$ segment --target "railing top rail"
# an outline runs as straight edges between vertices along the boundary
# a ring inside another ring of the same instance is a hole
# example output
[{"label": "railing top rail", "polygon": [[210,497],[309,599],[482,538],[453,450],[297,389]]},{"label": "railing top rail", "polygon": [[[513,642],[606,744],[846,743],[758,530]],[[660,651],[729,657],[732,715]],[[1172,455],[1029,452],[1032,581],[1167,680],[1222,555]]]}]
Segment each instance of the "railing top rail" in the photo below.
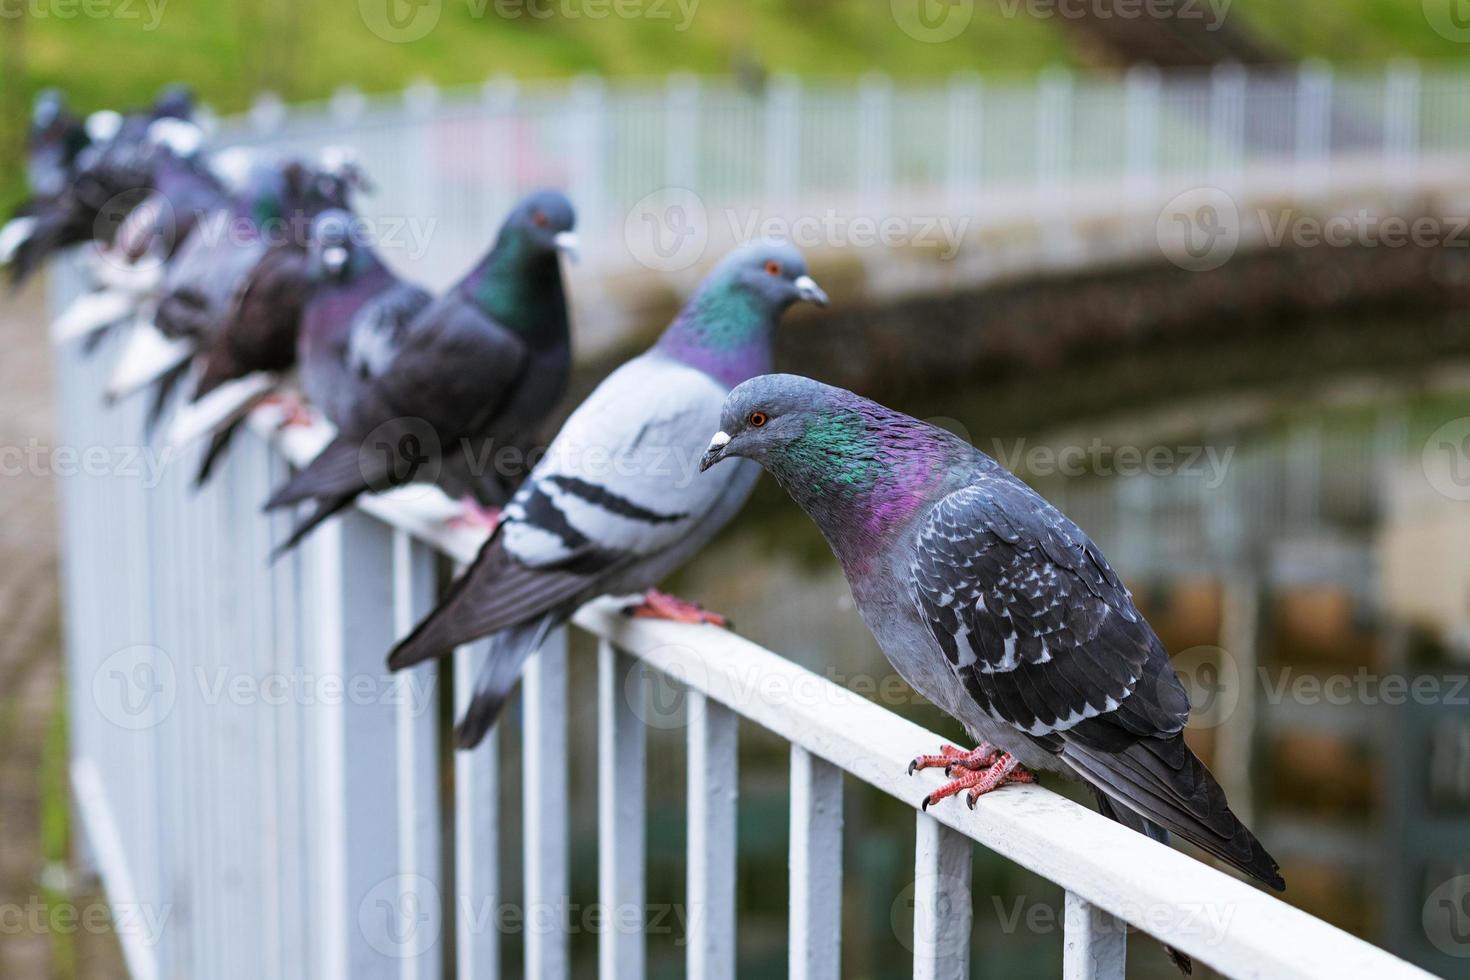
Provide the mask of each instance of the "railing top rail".
[{"label": "railing top rail", "polygon": [[[1367,976],[1386,978],[1431,977],[1426,972],[1209,865],[1127,829],[1074,802],[1038,786],[1017,786],[982,797],[973,810],[954,801],[932,808],[928,815],[1189,955],[1236,976],[1284,978]],[[937,784],[937,773],[906,774],[910,759],[935,750],[941,737],[736,634],[714,628],[635,619],[622,615],[617,601],[605,598],[585,606],[573,622],[671,677],[893,797],[913,805]],[[473,560],[484,540],[483,532],[448,529],[410,502],[387,495],[361,498],[358,507],[376,518],[423,541],[462,564]],[[323,441],[321,429],[290,428],[275,438],[280,451],[295,465],[308,461]],[[258,433],[273,435],[273,424],[258,417],[251,422]]]}]

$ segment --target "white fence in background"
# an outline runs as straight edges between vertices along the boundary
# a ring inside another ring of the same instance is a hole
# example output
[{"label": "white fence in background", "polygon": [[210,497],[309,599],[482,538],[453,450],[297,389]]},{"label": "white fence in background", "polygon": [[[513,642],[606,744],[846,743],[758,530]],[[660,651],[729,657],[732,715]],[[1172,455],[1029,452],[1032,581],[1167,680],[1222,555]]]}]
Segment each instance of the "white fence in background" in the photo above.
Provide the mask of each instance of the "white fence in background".
[{"label": "white fence in background", "polygon": [[[269,100],[224,127],[224,140],[306,152],[339,142],[355,148],[379,190],[362,201],[392,259],[435,288],[453,281],[486,245],[510,203],[534,186],[567,188],[578,209],[585,259],[575,285],[583,351],[599,349],[647,323],[648,309],[667,313],[668,285],[686,289],[732,242],[765,231],[787,231],[822,264],[847,260],[858,267],[838,301],[970,287],[1001,277],[1108,262],[1160,259],[1159,217],[1186,190],[1215,189],[1233,199],[1241,214],[1241,246],[1259,245],[1263,230],[1245,218],[1253,207],[1293,203],[1315,213],[1398,212],[1404,195],[1470,182],[1470,72],[1404,63],[1380,71],[1337,73],[1319,63],[1293,68],[1166,72],[1140,67],[1116,78],[1078,77],[1058,69],[1034,81],[992,82],[967,74],[938,83],[897,82],[879,74],[846,83],[774,76],[758,92],[678,74],[657,82],[605,84],[597,77],[534,87],[496,78],[474,92],[419,86],[391,98],[344,91],[327,103],[288,107]],[[1215,214],[1198,216],[1194,233],[1213,243]]]},{"label": "white fence in background", "polygon": [[[526,976],[554,980],[569,973],[569,809],[593,793],[568,782],[567,642],[558,636],[529,663],[521,691],[522,782],[502,786],[494,743],[443,764],[438,705],[442,685],[462,698],[476,663],[468,650],[448,666],[388,675],[383,654],[431,605],[443,563],[470,560],[474,541],[414,525],[385,500],[369,500],[274,566],[264,560],[290,520],[258,509],[300,447],[245,437],[204,492],[189,487],[190,460],[151,470],[138,403],[106,409],[99,402],[111,355],[108,342],[89,359],[75,346],[57,350],[61,444],[79,452],[78,473],[60,480],[74,786],[87,848],[118,914],[120,938],[134,977],[486,978],[499,976],[505,933],[493,911],[516,892]],[[678,293],[688,281],[612,259],[637,200],[662,186],[690,186],[710,213],[753,200],[788,218],[825,199],[868,213],[902,214],[936,188],[944,201],[972,203],[1021,182],[1073,207],[1086,188],[1137,187],[1142,198],[1202,171],[1229,176],[1285,164],[1311,184],[1342,159],[1377,159],[1387,180],[1470,140],[1470,77],[1397,69],[1384,77],[1337,78],[1314,69],[1247,81],[1236,71],[1175,78],[1139,72],[1117,83],[1049,76],[1039,86],[983,87],[974,78],[920,90],[869,79],[859,90],[776,81],[761,98],[678,79],[663,88],[521,92],[496,82],[479,102],[420,94],[403,106],[343,97],[328,108],[280,111],[256,138],[288,149],[351,142],[381,188],[369,214],[434,217],[438,230],[413,266],[436,285],[453,278],[484,244],[511,198],[533,185],[564,182],[579,205],[591,270],[615,268],[597,288],[613,293],[620,276]],[[625,619],[604,603],[582,610],[575,626],[598,636],[598,898],[611,911],[645,904],[644,730],[630,671],[662,672],[688,688],[688,976],[735,977],[736,720],[760,724],[791,743],[791,977],[839,975],[843,782],[851,776],[910,804],[937,775],[905,776],[905,765],[939,738],[728,632]],[[1039,787],[1014,787],[985,798],[973,812],[954,802],[916,816],[914,976],[958,980],[969,975],[969,842],[979,841],[1066,889],[1065,974],[1071,978],[1122,977],[1124,920],[1234,977],[1422,977],[1422,972],[1239,881],[1127,831]],[[645,945],[635,924],[598,932],[601,976],[642,977]],[[518,806],[524,888],[512,889],[497,860]],[[58,275],[58,300],[76,285]]]}]

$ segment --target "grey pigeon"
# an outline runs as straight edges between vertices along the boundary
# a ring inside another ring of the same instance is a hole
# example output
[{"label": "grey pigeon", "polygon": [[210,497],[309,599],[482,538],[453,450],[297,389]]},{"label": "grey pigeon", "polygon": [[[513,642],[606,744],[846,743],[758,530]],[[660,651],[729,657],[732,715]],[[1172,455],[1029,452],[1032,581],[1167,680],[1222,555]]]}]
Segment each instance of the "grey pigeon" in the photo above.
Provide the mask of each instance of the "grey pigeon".
[{"label": "grey pigeon", "polygon": [[27,138],[27,175],[30,192],[37,197],[47,197],[61,194],[70,178],[78,155],[90,142],[82,120],[69,111],[61,92],[48,88],[38,93],[34,101],[30,127]]},{"label": "grey pigeon", "polygon": [[[590,598],[647,590],[695,554],[742,506],[760,472],[755,464],[739,466],[708,482],[693,471],[727,393],[738,383],[770,368],[772,334],[784,311],[799,299],[825,305],[826,297],[807,274],[801,254],[787,244],[758,243],[737,249],[715,268],[652,349],[617,368],[570,416],[548,451],[506,509],[502,523],[440,605],[388,657],[395,670],[450,652],[455,646],[496,633],[457,739],[462,748],[474,747],[495,722],[526,661],[550,630]],[[640,613],[687,620],[704,619],[696,607],[650,592]]]},{"label": "grey pigeon", "polygon": [[425,289],[396,277],[365,239],[361,223],[347,211],[336,209],[320,214],[313,225],[308,272],[316,285],[303,311],[298,339],[298,371],[303,394],[335,426],[340,427],[349,419],[352,407],[363,397],[363,389],[386,371],[407,336],[407,327],[433,299]]},{"label": "grey pigeon", "polygon": [[570,330],[558,254],[572,247],[573,208],[559,191],[539,191],[522,200],[507,218],[492,249],[464,278],[417,317],[388,368],[360,391],[360,397],[342,419],[336,437],[320,454],[269,499],[267,510],[313,499],[316,508],[275,551],[277,555],[293,547],[321,522],[351,504],[360,494],[418,482],[434,482],[452,496],[471,497],[481,505],[500,506],[514,490],[514,476],[488,464],[510,447],[528,453],[538,431],[565,391],[570,369]]},{"label": "grey pigeon", "polygon": [[1277,864],[1229,808],[1222,788],[1184,742],[1190,702],[1159,639],[1106,559],[1078,526],[992,458],[949,433],[844,390],[793,375],[769,375],[744,383],[730,394],[702,467],[732,456],[761,463],[819,526],[846,574],[862,618],[899,673],[916,690],[963,724],[980,746],[973,754],[949,750],[916,760],[911,769],[942,765],[957,779],[924,799],[924,806],[967,789],[970,800],[1007,782],[1031,781],[1023,768],[1052,770],[1089,783],[1103,814],[1161,841],[1171,831],[1273,888],[1285,888]]}]

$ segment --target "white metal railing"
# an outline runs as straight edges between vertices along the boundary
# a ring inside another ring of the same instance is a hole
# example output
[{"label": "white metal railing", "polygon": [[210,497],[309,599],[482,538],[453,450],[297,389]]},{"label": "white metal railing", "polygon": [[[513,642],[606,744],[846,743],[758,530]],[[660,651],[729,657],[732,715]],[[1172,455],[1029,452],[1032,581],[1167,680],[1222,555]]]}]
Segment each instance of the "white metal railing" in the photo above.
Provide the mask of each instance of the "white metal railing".
[{"label": "white metal railing", "polygon": [[[431,605],[438,552],[462,564],[474,557],[475,538],[428,525],[387,498],[371,498],[272,567],[263,559],[289,518],[260,515],[260,504],[312,442],[305,433],[240,440],[206,491],[189,488],[187,460],[153,470],[160,448],[139,443],[141,405],[100,406],[112,342],[88,359],[75,345],[57,349],[61,444],[78,457],[62,486],[65,630],[72,689],[73,780],[87,848],[119,913],[119,933],[133,976],[412,977],[497,977],[504,938],[493,914],[503,893],[499,809],[515,802],[498,777],[496,743],[454,757],[452,795],[442,791],[436,710],[441,667],[387,675],[382,655]],[[1132,76],[1116,85],[1051,76],[1038,87],[983,87],[973,79],[912,91],[870,79],[862,91],[780,82],[761,100],[689,83],[613,93],[586,82],[568,97],[491,85],[484,106],[449,98],[399,109],[364,101],[332,122],[327,109],[287,111],[259,138],[287,148],[351,141],[383,190],[367,207],[377,216],[433,215],[440,230],[410,268],[438,284],[458,274],[513,196],[534,183],[563,182],[541,165],[562,166],[591,241],[624,241],[621,223],[638,196],[675,181],[695,187],[710,208],[769,195],[774,214],[800,214],[799,201],[851,193],[857,209],[912,207],[913,189],[939,185],[952,203],[1023,178],[1075,202],[1091,181],[1156,189],[1179,177],[1286,163],[1293,173],[1321,175],[1341,151],[1400,163],[1463,148],[1468,76],[1397,71],[1385,77],[1337,78],[1313,69],[1242,93],[1238,76]],[[910,803],[935,776],[906,777],[907,760],[936,746],[931,734],[728,632],[626,619],[594,603],[574,623],[598,637],[598,891],[609,909],[644,905],[644,731],[629,671],[659,671],[689,688],[688,975],[734,977],[737,719],[749,719],[791,742],[791,976],[837,976],[840,959],[842,788],[848,775]],[[969,841],[978,840],[1066,889],[1065,975],[1121,977],[1125,920],[1233,976],[1414,976],[1419,971],[1263,893],[1034,786],[916,815],[914,974],[938,979],[968,976]],[[521,689],[523,938],[527,977],[567,975],[569,886],[567,645],[558,635],[528,665]],[[642,975],[644,937],[615,923],[597,935],[603,977]],[[457,697],[469,691],[475,654],[462,650],[452,662]],[[1290,122],[1250,134],[1244,122],[1291,105]],[[55,308],[77,288],[62,269]]]},{"label": "white metal railing", "polygon": [[[499,976],[503,875],[497,866],[502,807],[517,805],[515,787],[500,786],[495,744],[455,756],[452,799],[442,794],[433,667],[386,675],[383,652],[428,609],[435,587],[434,549],[461,563],[474,557],[474,539],[421,526],[395,502],[378,497],[321,530],[297,553],[270,567],[263,560],[285,521],[260,515],[259,503],[302,449],[300,432],[281,440],[282,457],[265,438],[244,438],[206,491],[187,486],[188,465],[165,465],[154,486],[128,470],[122,457],[140,429],[140,409],[103,410],[95,397],[107,357],[84,358],[75,347],[58,350],[64,445],[101,448],[101,464],[63,480],[67,646],[72,687],[73,783],[89,850],[118,914],[120,938],[134,977],[441,977],[451,934],[460,978]],[[938,776],[907,777],[907,760],[934,748],[939,737],[727,631],[627,619],[603,601],[581,610],[574,625],[598,637],[598,896],[607,917],[598,937],[602,977],[644,975],[645,733],[632,671],[655,670],[694,692],[688,712],[688,976],[735,977],[736,718],[756,723],[791,743],[790,976],[838,977],[841,951],[842,801],[845,778],[857,778],[910,805]],[[914,975],[955,980],[968,976],[970,840],[978,841],[1066,889],[1065,977],[1122,977],[1125,921],[1234,977],[1409,977],[1423,972],[1252,887],[1035,786],[985,796],[973,811],[955,804],[916,814]],[[528,664],[521,689],[523,932],[525,975],[551,980],[569,975],[569,801],[567,644],[558,634]],[[454,660],[459,692],[469,690],[470,653]],[[441,805],[447,807],[454,833],[441,836]]]}]

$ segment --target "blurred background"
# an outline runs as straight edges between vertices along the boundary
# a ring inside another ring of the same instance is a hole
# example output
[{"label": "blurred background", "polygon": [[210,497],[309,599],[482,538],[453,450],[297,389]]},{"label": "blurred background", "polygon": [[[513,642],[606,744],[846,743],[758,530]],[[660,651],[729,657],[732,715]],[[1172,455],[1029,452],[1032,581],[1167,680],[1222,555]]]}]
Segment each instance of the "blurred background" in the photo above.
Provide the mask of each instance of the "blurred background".
[{"label": "blurred background", "polygon": [[[848,387],[959,432],[1024,476],[1097,538],[1164,639],[1195,698],[1190,740],[1284,868],[1287,901],[1447,977],[1467,975],[1470,933],[1425,927],[1425,906],[1470,870],[1470,44],[1470,17],[1452,0],[1164,0],[1151,4],[1025,0],[660,0],[615,7],[590,0],[362,0],[358,3],[0,0],[0,204],[24,196],[24,139],[33,95],[54,86],[80,111],[147,104],[167,82],[187,81],[220,120],[218,141],[303,150],[352,145],[378,189],[363,212],[405,230],[384,251],[426,285],[452,282],[484,246],[513,197],[540,183],[566,186],[578,206],[586,261],[570,270],[582,392],[655,335],[706,266],[736,239],[775,231],[805,248],[834,309],[793,318],[779,341],[778,366]],[[71,868],[65,704],[56,585],[55,453],[45,282],[3,298],[0,444],[7,448],[0,537],[0,975],[19,977],[123,977],[93,881]],[[955,740],[964,734],[900,683],[861,625],[824,542],[768,480],[741,519],[671,587],[731,616],[742,634]],[[860,978],[907,975],[912,918],[912,812],[851,779],[847,784],[843,975]],[[746,724],[740,758],[740,976],[782,976],[786,957],[787,745]],[[1060,890],[976,846],[974,977],[1055,976],[1061,965]],[[673,691],[649,737],[649,903],[678,903],[684,879],[684,735]],[[573,675],[574,787],[595,786],[591,678]],[[574,807],[574,892],[595,895],[596,808]],[[650,974],[680,976],[679,929],[650,927]],[[1130,977],[1175,975],[1152,942],[1130,944]],[[517,806],[508,807],[504,875],[518,881]],[[500,741],[505,787],[516,786],[520,747],[513,733]],[[596,937],[573,936],[579,974],[592,975]],[[514,935],[505,938],[510,976],[519,969]]]}]

